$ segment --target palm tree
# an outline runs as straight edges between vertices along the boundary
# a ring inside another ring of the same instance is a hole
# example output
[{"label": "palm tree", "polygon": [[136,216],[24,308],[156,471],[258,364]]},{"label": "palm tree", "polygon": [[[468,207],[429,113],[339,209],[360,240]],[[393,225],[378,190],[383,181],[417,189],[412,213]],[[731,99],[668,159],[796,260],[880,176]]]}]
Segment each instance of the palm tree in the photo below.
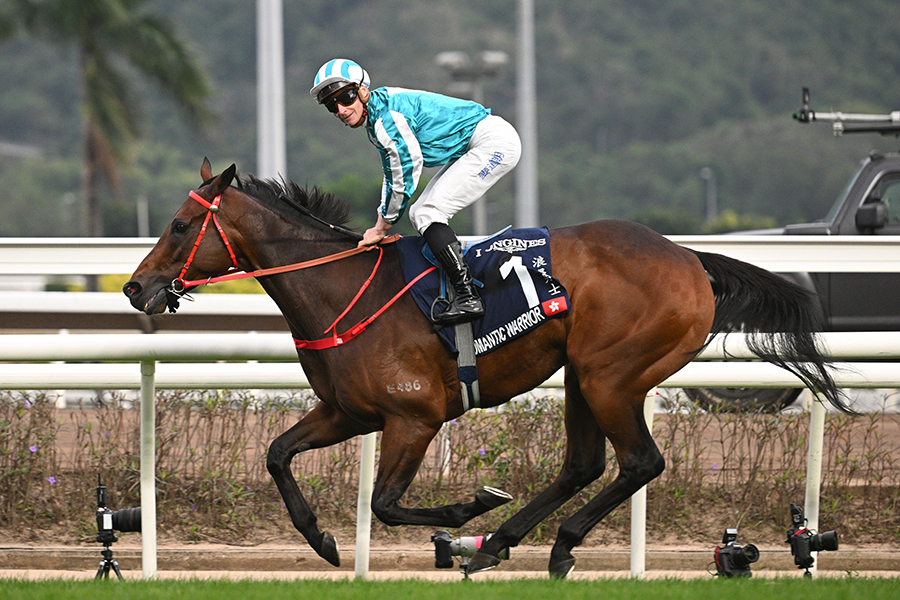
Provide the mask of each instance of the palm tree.
[{"label": "palm tree", "polygon": [[85,235],[102,236],[103,230],[99,185],[102,176],[117,197],[122,197],[118,174],[118,165],[128,161],[130,144],[139,134],[140,104],[130,84],[130,78],[124,67],[126,63],[155,84],[185,110],[191,121],[198,125],[206,124],[211,116],[206,104],[209,91],[206,78],[178,37],[171,22],[147,9],[148,0],[7,0],[0,12],[0,42],[19,32],[57,44],[77,46],[83,107],[84,195],[86,210]]}]

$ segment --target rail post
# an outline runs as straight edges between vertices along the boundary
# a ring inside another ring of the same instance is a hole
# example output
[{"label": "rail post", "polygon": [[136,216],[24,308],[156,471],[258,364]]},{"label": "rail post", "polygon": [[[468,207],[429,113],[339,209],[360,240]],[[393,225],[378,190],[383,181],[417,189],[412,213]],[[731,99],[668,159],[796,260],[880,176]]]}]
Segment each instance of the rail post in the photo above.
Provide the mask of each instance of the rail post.
[{"label": "rail post", "polygon": [[366,579],[369,567],[371,522],[372,518],[371,504],[374,482],[374,470],[376,443],[376,432],[372,432],[363,436],[360,452],[360,471],[357,512],[356,546],[355,569],[355,579]]},{"label": "rail post", "polygon": [[[823,458],[824,434],[826,411],[824,404],[824,398],[818,393],[810,406],[810,421],[808,447],[808,461],[806,483],[804,514],[807,520],[807,528],[818,531],[821,484],[821,475]],[[817,569],[815,562],[808,572],[815,574]]]},{"label": "rail post", "polygon": [[155,471],[155,381],[156,361],[144,359],[141,363],[141,398],[140,402],[141,438],[140,443],[141,455],[140,478],[141,513],[142,568],[143,579],[155,579],[157,572],[157,530]]},{"label": "rail post", "polygon": [[[643,579],[645,573],[646,561],[646,522],[647,490],[645,485],[631,497],[631,542],[630,561],[631,577]],[[652,433],[657,388],[652,388],[646,397],[644,407],[644,416],[647,423],[648,430]]]}]

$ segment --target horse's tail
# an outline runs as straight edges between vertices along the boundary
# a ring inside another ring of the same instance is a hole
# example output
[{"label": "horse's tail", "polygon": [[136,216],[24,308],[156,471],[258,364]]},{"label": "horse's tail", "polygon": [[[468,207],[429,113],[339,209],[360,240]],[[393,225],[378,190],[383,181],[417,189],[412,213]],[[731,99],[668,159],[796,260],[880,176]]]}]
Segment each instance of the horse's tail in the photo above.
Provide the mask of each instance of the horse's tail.
[{"label": "horse's tail", "polygon": [[830,371],[830,361],[824,357],[818,346],[816,332],[821,330],[821,310],[816,296],[811,292],[777,275],[758,267],[723,255],[694,251],[710,278],[715,298],[715,314],[711,334],[743,331],[746,335],[748,347],[755,355],[796,375],[810,389],[823,395],[833,406],[846,413],[853,413],[838,390]]}]

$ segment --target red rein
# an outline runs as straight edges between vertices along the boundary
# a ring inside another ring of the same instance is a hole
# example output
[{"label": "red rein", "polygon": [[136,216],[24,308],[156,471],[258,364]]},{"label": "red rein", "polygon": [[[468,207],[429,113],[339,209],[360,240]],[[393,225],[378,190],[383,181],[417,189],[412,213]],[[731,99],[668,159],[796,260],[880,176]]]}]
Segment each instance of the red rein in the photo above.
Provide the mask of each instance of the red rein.
[{"label": "red rein", "polygon": [[[294,338],[295,347],[299,349],[321,350],[341,345],[352,339],[361,333],[379,316],[389,307],[393,304],[417,282],[426,275],[437,268],[432,266],[421,273],[411,281],[373,315],[361,321],[340,335],[336,334],[336,325],[352,307],[371,281],[380,263],[381,257],[380,255],[375,269],[370,277],[364,284],[353,300],[338,318],[325,332],[332,331],[332,337],[315,340],[299,340]],[[383,249],[379,247],[382,253]]]},{"label": "red rein", "polygon": [[[284,266],[245,272],[241,272],[230,243],[216,216],[221,204],[221,195],[216,196],[212,202],[207,201],[194,191],[188,195],[209,210],[190,254],[178,277],[171,284],[171,291],[180,296],[190,287],[230,280],[278,274],[307,268],[329,263],[374,249],[377,247],[358,247],[320,258]],[[316,340],[299,340],[294,338],[295,346],[299,349],[321,350],[338,346],[352,339],[364,331],[371,323],[404,294],[418,281],[437,267],[432,267],[424,271],[411,281],[373,315],[361,321],[339,336],[336,327],[342,318],[349,312],[372,282],[381,264],[384,250],[379,244],[379,256],[372,272],[347,307],[323,333],[332,332],[332,336]],[[204,236],[211,218],[229,253],[234,269],[223,275],[200,280],[183,280],[185,275]],[[394,243],[400,235],[393,235],[385,238],[380,244]]]}]

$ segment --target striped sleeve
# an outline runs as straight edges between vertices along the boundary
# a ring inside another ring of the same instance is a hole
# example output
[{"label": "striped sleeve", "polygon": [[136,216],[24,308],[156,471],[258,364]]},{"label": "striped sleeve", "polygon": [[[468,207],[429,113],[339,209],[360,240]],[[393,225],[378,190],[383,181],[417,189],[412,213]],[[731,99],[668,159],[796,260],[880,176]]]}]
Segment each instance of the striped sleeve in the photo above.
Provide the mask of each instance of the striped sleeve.
[{"label": "striped sleeve", "polygon": [[405,116],[397,111],[389,111],[387,115],[377,121],[374,130],[382,158],[384,181],[382,200],[380,212],[384,219],[392,223],[396,222],[403,214],[417,186],[423,167],[423,157],[419,142]]}]

